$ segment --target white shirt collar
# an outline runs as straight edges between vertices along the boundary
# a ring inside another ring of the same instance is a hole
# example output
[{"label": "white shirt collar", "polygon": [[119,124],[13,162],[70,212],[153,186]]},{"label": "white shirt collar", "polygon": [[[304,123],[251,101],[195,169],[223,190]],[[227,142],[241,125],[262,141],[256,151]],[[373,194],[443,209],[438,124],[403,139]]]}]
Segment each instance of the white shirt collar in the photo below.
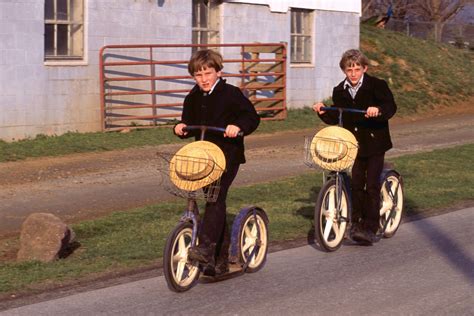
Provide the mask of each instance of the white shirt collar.
[{"label": "white shirt collar", "polygon": [[216,86],[221,79],[219,77],[209,91],[208,93],[207,91],[207,95],[210,95],[213,91]]},{"label": "white shirt collar", "polygon": [[357,84],[354,86],[346,79],[344,82],[344,89],[348,89],[349,93],[351,94],[352,98],[354,98],[362,84],[363,83],[364,75],[362,75],[362,76]]},{"label": "white shirt collar", "polygon": [[345,79],[344,85],[344,89],[348,87],[352,89],[358,90],[362,84],[363,82],[364,76],[363,74],[359,81],[356,85],[357,86],[352,86],[352,85],[348,79]]}]

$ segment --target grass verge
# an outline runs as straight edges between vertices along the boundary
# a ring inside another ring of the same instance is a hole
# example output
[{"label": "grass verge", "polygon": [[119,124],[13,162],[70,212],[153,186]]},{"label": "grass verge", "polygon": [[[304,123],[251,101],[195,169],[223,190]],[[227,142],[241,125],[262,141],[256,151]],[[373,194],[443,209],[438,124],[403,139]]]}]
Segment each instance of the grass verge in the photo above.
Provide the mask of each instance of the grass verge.
[{"label": "grass verge", "polygon": [[[20,292],[46,285],[59,285],[83,278],[145,266],[159,262],[167,235],[178,220],[185,206],[184,200],[174,201],[112,214],[100,219],[82,222],[73,226],[79,248],[67,258],[48,264],[36,262],[19,263],[4,259],[12,256],[18,245],[18,239],[7,239],[0,242],[0,282],[0,294]],[[441,209],[461,201],[471,200],[474,195],[474,174],[465,170],[469,170],[474,152],[474,144],[401,157],[391,160],[404,177],[405,191],[405,216],[428,216],[433,209]],[[230,222],[240,208],[250,203],[260,206],[268,213],[270,220],[270,241],[274,242],[306,237],[312,226],[314,202],[321,185],[321,174],[308,170],[307,174],[274,182],[243,187],[233,188],[230,193],[227,204],[231,214]]]},{"label": "grass verge", "polygon": [[[40,135],[33,139],[27,139],[10,143],[0,140],[0,162],[14,161],[37,157],[54,156],[59,156],[76,153],[93,152],[99,152],[117,150],[147,146],[153,146],[178,142],[179,140],[173,133],[170,127],[164,127],[160,128],[139,130],[134,130],[128,133],[121,133],[117,132],[105,133],[100,132],[92,133],[68,133],[58,136],[48,136]],[[262,121],[257,131],[259,134],[301,129],[318,126],[321,122],[315,113],[309,108],[288,111],[288,118],[283,121]]]}]

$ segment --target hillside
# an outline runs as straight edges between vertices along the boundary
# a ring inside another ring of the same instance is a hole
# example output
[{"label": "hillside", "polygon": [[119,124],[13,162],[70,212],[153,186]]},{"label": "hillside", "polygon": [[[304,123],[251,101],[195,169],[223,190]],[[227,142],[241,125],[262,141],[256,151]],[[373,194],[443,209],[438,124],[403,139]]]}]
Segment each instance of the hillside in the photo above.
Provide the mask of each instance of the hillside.
[{"label": "hillside", "polygon": [[473,68],[473,53],[465,50],[460,50],[445,44],[441,44],[430,41],[409,37],[401,33],[380,29],[362,24],[361,29],[361,48],[371,60],[369,72],[388,81],[392,89],[399,107],[399,114],[419,113],[437,106],[454,106],[457,102],[467,101],[473,94],[474,75]]}]

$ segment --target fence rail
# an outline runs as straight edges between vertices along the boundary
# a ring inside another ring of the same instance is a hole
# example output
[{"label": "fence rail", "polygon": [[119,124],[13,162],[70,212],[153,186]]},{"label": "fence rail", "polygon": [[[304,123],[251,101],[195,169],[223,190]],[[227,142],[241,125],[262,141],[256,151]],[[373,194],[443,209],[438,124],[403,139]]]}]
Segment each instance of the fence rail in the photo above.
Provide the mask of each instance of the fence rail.
[{"label": "fence rail", "polygon": [[[406,35],[424,39],[434,39],[435,25],[433,22],[419,21],[410,21],[394,19],[390,19],[385,28],[392,30],[405,33]],[[450,23],[443,24],[440,41],[447,43],[454,43],[460,41],[466,42],[466,46],[472,46],[474,43],[474,24]]]},{"label": "fence rail", "polygon": [[194,80],[187,72],[187,64],[193,48],[209,48],[221,50],[225,58],[222,77],[238,87],[247,95],[261,117],[265,120],[285,119],[287,114],[286,101],[286,46],[282,43],[242,43],[238,44],[215,44],[203,45],[181,44],[129,45],[105,45],[100,51],[101,115],[103,130],[110,131],[138,128],[153,128],[173,121],[180,118],[184,98],[194,85]]}]

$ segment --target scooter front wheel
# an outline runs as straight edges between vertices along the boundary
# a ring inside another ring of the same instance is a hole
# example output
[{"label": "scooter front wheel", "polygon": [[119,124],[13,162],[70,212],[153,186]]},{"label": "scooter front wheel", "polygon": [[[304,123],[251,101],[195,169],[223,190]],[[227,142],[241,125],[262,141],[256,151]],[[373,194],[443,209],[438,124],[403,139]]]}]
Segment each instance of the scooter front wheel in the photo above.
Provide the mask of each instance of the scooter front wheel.
[{"label": "scooter front wheel", "polygon": [[331,179],[324,184],[319,193],[316,204],[314,220],[315,228],[315,234],[316,242],[326,251],[335,251],[340,247],[344,238],[346,228],[348,219],[348,214],[349,204],[348,195],[345,188],[341,188],[339,197],[335,179]]},{"label": "scooter front wheel", "polygon": [[164,251],[163,260],[163,270],[166,281],[170,290],[177,292],[181,292],[186,291],[193,287],[198,281],[200,273],[199,267],[197,262],[195,263],[188,261],[188,250],[192,242],[192,237],[193,225],[189,222],[181,222],[172,231],[167,240]]}]

